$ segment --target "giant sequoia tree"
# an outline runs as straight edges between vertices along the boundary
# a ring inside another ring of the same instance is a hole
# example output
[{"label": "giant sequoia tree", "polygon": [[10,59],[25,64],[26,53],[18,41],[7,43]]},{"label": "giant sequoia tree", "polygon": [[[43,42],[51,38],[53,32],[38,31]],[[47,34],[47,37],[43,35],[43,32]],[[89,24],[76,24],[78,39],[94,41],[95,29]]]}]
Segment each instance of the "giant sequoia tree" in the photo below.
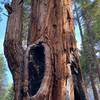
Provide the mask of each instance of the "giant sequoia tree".
[{"label": "giant sequoia tree", "polygon": [[[73,24],[72,9],[72,4],[71,0],[32,0],[31,3],[31,18],[27,42],[27,49],[23,51],[21,38],[22,34],[22,18],[23,6],[23,2],[20,2],[20,0],[13,0],[12,3],[12,8],[13,8],[12,12],[9,17],[7,29],[5,37],[4,46],[4,50],[8,63],[10,69],[13,77],[14,85],[15,96],[15,100],[65,100],[66,96],[66,86],[70,86],[68,94],[67,95],[70,99],[71,100],[86,100],[85,95],[83,87],[83,82],[82,78],[80,65],[79,58],[76,46],[76,41],[75,41]],[[69,77],[71,76],[72,78]]]}]

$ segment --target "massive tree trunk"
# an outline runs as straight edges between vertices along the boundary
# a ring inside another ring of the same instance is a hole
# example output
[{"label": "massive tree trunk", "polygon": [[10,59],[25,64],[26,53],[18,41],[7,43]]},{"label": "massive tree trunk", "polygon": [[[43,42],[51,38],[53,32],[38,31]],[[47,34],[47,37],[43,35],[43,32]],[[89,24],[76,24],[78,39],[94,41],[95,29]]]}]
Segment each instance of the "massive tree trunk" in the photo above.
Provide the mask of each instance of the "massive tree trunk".
[{"label": "massive tree trunk", "polygon": [[75,41],[73,25],[72,10],[72,4],[71,0],[32,0],[31,11],[31,16],[30,27],[28,37],[28,42],[26,51],[23,50],[21,44],[21,37],[22,29],[21,22],[22,14],[21,16],[22,10],[22,4],[23,3],[19,4],[20,0],[13,0],[12,5],[15,8],[9,18],[7,31],[6,34],[4,44],[5,55],[7,59],[9,67],[13,76],[14,84],[15,96],[15,100],[31,100],[29,99],[36,100],[65,100],[66,96],[66,92],[67,78],[68,80],[70,74],[72,73],[71,85],[70,92],[70,100],[83,100],[87,99],[85,97],[82,78],[80,65],[79,58],[76,46],[76,41]]}]

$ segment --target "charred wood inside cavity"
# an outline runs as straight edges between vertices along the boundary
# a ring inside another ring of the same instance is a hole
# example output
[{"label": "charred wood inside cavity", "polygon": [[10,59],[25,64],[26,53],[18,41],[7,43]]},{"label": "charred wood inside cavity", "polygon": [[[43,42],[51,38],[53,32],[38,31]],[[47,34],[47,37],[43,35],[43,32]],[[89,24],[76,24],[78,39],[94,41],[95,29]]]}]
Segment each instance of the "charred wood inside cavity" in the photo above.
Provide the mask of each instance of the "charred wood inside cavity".
[{"label": "charred wood inside cavity", "polygon": [[30,50],[29,54],[29,58],[28,71],[29,75],[28,82],[29,80],[28,89],[29,95],[32,96],[36,94],[40,87],[42,80],[44,76],[45,66],[45,61],[44,46],[41,44],[37,44],[37,45],[32,47]]},{"label": "charred wood inside cavity", "polygon": [[69,11],[67,9],[67,18],[70,23],[71,17]]},{"label": "charred wood inside cavity", "polygon": [[75,49],[74,48],[70,48],[70,62],[71,66],[69,67],[71,67],[71,71],[73,79],[74,85],[74,92],[75,100],[86,100],[85,97],[84,91],[83,91],[82,87],[81,83],[82,85],[81,71],[79,65],[78,67],[78,62],[77,58],[74,53],[75,53]]}]

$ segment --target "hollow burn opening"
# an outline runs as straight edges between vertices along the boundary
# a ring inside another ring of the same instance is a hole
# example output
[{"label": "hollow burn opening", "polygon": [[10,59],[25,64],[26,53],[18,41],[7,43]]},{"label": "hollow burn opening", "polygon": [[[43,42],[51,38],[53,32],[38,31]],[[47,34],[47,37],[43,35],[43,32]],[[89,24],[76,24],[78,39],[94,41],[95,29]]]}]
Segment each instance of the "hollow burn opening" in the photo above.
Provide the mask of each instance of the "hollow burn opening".
[{"label": "hollow burn opening", "polygon": [[67,8],[67,18],[69,22],[71,19],[70,13],[69,12]]},{"label": "hollow burn opening", "polygon": [[36,94],[40,87],[42,80],[44,76],[45,68],[45,61],[44,46],[41,44],[36,44],[38,45],[34,46],[30,49],[29,56],[29,62],[28,67],[29,65],[28,70],[29,77],[28,80],[29,81],[28,88],[29,95],[32,96]]},{"label": "hollow burn opening", "polygon": [[71,65],[70,68],[71,66],[71,71],[73,79],[74,85],[74,96],[75,98],[73,99],[78,100],[85,100],[85,97],[84,92],[81,85],[82,81],[81,74],[80,66],[79,68],[78,63],[79,63],[76,55],[74,54],[76,49],[72,48],[70,48],[71,58],[70,56],[71,63],[70,61]]}]

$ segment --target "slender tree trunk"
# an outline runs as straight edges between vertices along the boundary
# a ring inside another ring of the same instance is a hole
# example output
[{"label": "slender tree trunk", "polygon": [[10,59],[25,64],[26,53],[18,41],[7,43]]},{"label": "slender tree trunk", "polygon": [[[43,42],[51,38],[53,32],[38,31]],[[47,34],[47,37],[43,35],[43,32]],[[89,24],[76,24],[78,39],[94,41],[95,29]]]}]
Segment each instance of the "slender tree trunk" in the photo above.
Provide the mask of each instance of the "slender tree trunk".
[{"label": "slender tree trunk", "polygon": [[[99,98],[97,90],[94,82],[93,71],[95,67],[95,66],[97,67],[97,70],[99,66],[97,66],[96,65],[98,65],[96,64],[98,63],[93,60],[96,59],[95,50],[94,51],[94,46],[91,39],[93,38],[90,37],[90,32],[89,30],[90,28],[87,23],[88,36],[89,34],[88,38],[89,37],[91,38],[88,39],[88,43],[89,42],[87,47],[88,49],[87,50],[89,51],[87,56],[88,60],[89,61],[87,61],[89,65],[90,79],[93,91],[94,97],[95,100],[99,100]],[[98,71],[98,72],[99,72],[100,71]]]},{"label": "slender tree trunk", "polygon": [[89,74],[92,87],[93,91],[94,97],[95,100],[99,100],[98,94],[96,89],[94,79],[92,73],[90,71],[90,74]]},{"label": "slender tree trunk", "polygon": [[[7,59],[9,67],[12,73],[14,82],[15,96],[15,100],[65,100],[66,96],[66,89],[67,79],[69,71],[67,65],[70,60],[71,67],[70,68],[72,72],[73,79],[72,81],[73,83],[71,87],[72,91],[70,96],[71,100],[77,100],[78,97],[80,98],[78,100],[85,100],[85,96],[82,82],[83,83],[78,53],[76,47],[76,43],[73,30],[72,6],[72,4],[71,0],[32,0],[31,15],[30,27],[28,37],[28,46],[25,52],[22,48],[21,45],[21,22],[22,4],[19,4],[20,0],[13,0],[12,5],[15,9],[13,13],[11,14],[9,19],[8,26],[4,43],[5,55]],[[74,54],[73,59],[77,59],[77,63],[74,63],[74,60],[71,59],[70,55]],[[77,71],[77,76],[75,73],[75,67]],[[67,6],[67,10],[66,12],[66,8]]]},{"label": "slender tree trunk", "polygon": [[21,33],[22,21],[21,23],[22,17],[22,4],[19,5],[20,0],[13,0],[12,3],[13,12],[12,13],[9,18],[8,25],[5,37],[4,46],[4,52],[7,59],[9,68],[10,68],[13,78],[14,88],[15,94],[14,98],[15,96],[15,100],[21,100],[22,94],[21,92],[22,88],[22,75],[23,77],[22,73],[23,74],[22,70],[23,72],[23,51],[21,45]]}]

